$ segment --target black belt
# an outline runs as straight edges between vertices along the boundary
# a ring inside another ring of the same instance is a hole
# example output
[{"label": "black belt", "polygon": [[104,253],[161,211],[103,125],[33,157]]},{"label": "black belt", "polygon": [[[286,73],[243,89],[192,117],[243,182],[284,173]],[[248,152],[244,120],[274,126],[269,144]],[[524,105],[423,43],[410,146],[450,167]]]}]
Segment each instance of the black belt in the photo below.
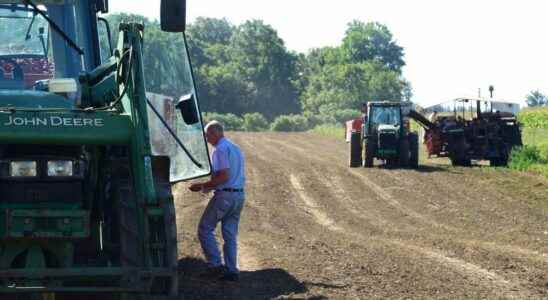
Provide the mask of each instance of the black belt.
[{"label": "black belt", "polygon": [[245,189],[240,189],[228,188],[224,188],[222,189],[221,190],[221,191],[230,192],[243,192],[244,190]]}]

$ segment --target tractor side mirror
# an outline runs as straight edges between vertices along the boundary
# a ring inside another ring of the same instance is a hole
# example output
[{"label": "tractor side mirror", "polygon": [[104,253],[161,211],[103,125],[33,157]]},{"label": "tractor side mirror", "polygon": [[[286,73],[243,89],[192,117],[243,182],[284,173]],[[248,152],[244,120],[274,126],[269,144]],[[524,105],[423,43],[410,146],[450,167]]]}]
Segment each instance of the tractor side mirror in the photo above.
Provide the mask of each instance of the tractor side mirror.
[{"label": "tractor side mirror", "polygon": [[171,32],[184,32],[186,25],[186,0],[162,0],[160,10],[160,23],[162,31]]},{"label": "tractor side mirror", "polygon": [[196,103],[193,92],[192,94],[185,95],[181,97],[176,105],[176,107],[180,112],[184,121],[187,125],[191,125],[195,124],[199,122],[198,110],[196,106]]},{"label": "tractor side mirror", "polygon": [[104,14],[108,13],[109,8],[108,10],[109,5],[108,4],[108,0],[98,0],[96,3],[96,8],[97,12],[100,12]]}]

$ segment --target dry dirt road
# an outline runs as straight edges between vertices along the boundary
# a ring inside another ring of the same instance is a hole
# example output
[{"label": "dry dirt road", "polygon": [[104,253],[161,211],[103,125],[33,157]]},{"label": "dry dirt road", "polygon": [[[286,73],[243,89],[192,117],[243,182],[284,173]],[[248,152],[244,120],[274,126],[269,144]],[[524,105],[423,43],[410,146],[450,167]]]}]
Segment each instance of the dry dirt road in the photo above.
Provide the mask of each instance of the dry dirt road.
[{"label": "dry dirt road", "polygon": [[228,133],[229,137],[241,145],[247,160],[247,198],[240,225],[239,264],[242,271],[240,284],[224,284],[200,280],[197,275],[205,266],[195,233],[198,220],[209,196],[186,191],[187,184],[181,184],[176,189],[180,263],[180,290],[184,299],[328,299],[548,299],[548,180],[531,175],[486,167],[454,168],[437,161],[421,162],[423,166],[417,170],[347,168],[347,144],[343,140],[307,133]]}]

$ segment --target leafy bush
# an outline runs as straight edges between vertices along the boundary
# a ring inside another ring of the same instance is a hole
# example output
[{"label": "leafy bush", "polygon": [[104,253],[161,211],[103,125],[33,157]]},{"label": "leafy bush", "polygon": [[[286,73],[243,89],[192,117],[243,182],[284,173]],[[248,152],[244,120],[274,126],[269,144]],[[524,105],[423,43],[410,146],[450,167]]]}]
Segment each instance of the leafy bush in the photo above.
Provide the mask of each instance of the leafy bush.
[{"label": "leafy bush", "polygon": [[305,112],[303,116],[307,119],[307,123],[310,128],[313,128],[320,125],[335,124],[337,123],[335,119],[331,116],[324,115],[322,114],[318,114],[310,112]]},{"label": "leafy bush", "polygon": [[526,145],[522,147],[514,149],[511,154],[509,166],[513,169],[523,171],[527,171],[531,165],[541,161],[540,152],[536,146],[530,146]]},{"label": "leafy bush", "polygon": [[509,167],[516,170],[523,171],[530,171],[541,174],[548,177],[548,143],[537,146],[530,146],[526,145],[522,147],[513,150],[510,158]]},{"label": "leafy bush", "polygon": [[546,142],[541,143],[538,145],[537,146],[539,150],[539,155],[541,159],[542,160],[548,163],[548,141]]},{"label": "leafy bush", "polygon": [[305,112],[305,117],[307,118],[309,127],[313,128],[320,125],[338,125],[343,124],[347,121],[361,117],[361,112],[357,110],[351,109],[342,109],[332,110],[321,108],[319,115],[311,112]]},{"label": "leafy bush", "polygon": [[277,117],[273,122],[271,126],[271,130],[276,131],[282,131],[286,132],[297,131],[305,131],[308,129],[308,125],[307,118],[301,115],[283,115]]},{"label": "leafy bush", "polygon": [[249,113],[243,115],[243,129],[246,131],[263,131],[267,129],[268,129],[268,123],[266,119],[262,114],[258,113]]},{"label": "leafy bush", "polygon": [[524,109],[518,114],[518,118],[524,127],[535,128],[544,128],[548,129],[548,108],[536,108],[534,109]]},{"label": "leafy bush", "polygon": [[325,112],[321,113],[333,119],[334,119],[337,124],[342,124],[346,122],[347,121],[358,118],[361,116],[361,112],[359,110],[349,109],[339,109],[341,110],[337,110]]},{"label": "leafy bush", "polygon": [[238,131],[243,129],[243,125],[244,123],[243,119],[235,115],[230,113],[226,114],[223,114],[212,112],[208,113],[204,113],[203,115],[204,121],[204,125],[213,120],[216,120],[222,124],[225,130],[227,130]]}]

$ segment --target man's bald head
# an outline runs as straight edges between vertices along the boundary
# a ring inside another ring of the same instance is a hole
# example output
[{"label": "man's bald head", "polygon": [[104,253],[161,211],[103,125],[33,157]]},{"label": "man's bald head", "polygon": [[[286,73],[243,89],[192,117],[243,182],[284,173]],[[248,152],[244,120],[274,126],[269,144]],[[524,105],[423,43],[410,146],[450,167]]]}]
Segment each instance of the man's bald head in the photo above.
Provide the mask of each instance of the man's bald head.
[{"label": "man's bald head", "polygon": [[219,140],[224,136],[224,129],[221,123],[215,120],[211,121],[206,125],[204,129],[206,137],[207,142],[208,142],[213,145],[216,145]]}]

